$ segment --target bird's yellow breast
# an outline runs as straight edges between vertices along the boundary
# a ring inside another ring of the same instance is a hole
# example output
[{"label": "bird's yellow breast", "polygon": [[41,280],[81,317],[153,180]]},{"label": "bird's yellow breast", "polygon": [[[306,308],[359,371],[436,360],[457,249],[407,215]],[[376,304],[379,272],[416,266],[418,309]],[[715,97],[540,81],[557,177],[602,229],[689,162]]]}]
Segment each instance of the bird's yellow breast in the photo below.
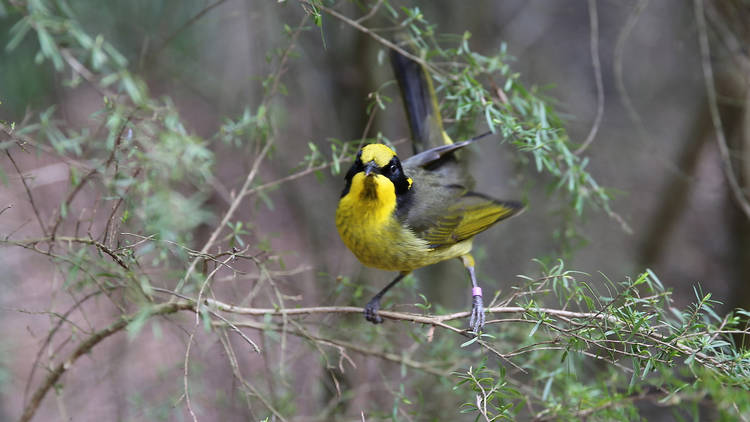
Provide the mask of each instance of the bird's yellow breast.
[{"label": "bird's yellow breast", "polygon": [[410,229],[402,225],[395,214],[397,203],[394,185],[384,176],[377,174],[366,175],[358,172],[352,179],[349,192],[341,198],[336,214],[336,224],[340,235],[345,244],[364,265],[394,271],[409,271],[447,259],[454,258],[467,253],[471,250],[471,240],[460,242],[446,248],[432,249],[426,241],[420,238]]}]

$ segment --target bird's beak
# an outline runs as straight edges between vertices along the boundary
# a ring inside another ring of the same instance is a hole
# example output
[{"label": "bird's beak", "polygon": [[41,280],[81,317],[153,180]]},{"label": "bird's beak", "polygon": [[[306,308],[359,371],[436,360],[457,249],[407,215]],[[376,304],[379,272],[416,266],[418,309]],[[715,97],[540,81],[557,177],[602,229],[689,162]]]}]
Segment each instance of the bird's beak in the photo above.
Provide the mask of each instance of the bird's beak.
[{"label": "bird's beak", "polygon": [[364,171],[366,176],[368,176],[372,173],[376,171],[378,168],[377,164],[373,161],[369,161],[365,166]]}]

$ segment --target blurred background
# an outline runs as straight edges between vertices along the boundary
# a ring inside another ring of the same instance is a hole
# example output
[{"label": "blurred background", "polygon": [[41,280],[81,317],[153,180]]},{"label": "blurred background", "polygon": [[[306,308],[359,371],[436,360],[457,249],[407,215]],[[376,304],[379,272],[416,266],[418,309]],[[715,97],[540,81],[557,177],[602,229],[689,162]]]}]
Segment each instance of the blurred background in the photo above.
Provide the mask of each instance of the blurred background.
[{"label": "blurred background", "polygon": [[[566,267],[588,273],[592,284],[635,277],[649,267],[674,294],[675,306],[685,306],[695,300],[694,286],[711,293],[722,311],[750,305],[750,220],[743,214],[728,187],[710,113],[693,3],[684,0],[616,1],[477,0],[470,3],[438,0],[414,3],[440,33],[470,34],[471,50],[490,55],[505,44],[524,85],[535,86],[553,102],[573,143],[582,143],[596,125],[595,137],[585,152],[589,170],[599,184],[614,191],[611,207],[630,228],[600,210],[587,209],[581,218],[561,210],[561,196],[550,192],[551,181],[499,136],[482,141],[470,157],[479,190],[497,198],[524,199],[528,211],[480,235],[476,241],[479,277],[486,290],[508,293],[518,281],[517,274],[535,275],[540,266],[532,260],[564,259]],[[267,59],[270,52],[286,45],[285,25],[295,28],[306,13],[298,2],[137,0],[98,2],[69,0],[66,5],[87,33],[105,38],[127,58],[130,71],[144,80],[153,98],[170,97],[188,134],[202,140],[213,155],[213,177],[196,201],[214,216],[198,221],[188,235],[189,247],[201,248],[253,164],[252,150],[216,141],[220,126],[262,103],[264,79],[279,62]],[[301,33],[283,71],[284,94],[275,105],[276,149],[258,171],[258,184],[280,179],[298,170],[312,142],[326,152],[328,139],[360,139],[368,123],[368,95],[393,78],[382,44],[325,13],[320,26]],[[326,169],[265,192],[269,201],[252,199],[239,208],[234,219],[247,222],[253,242],[264,242],[284,261],[274,282],[285,296],[287,306],[362,305],[394,275],[362,267],[339,239],[332,219],[344,178]],[[107,340],[66,374],[59,393],[49,392],[35,420],[179,420],[188,418],[181,403],[182,367],[191,315],[163,319],[134,338],[122,335]],[[274,402],[294,407],[293,420],[359,420],[360,411],[389,414],[399,388],[404,368],[368,356],[351,356],[354,365],[342,372],[304,361],[303,341],[292,337],[270,369],[244,346],[238,359],[248,378]],[[22,247],[0,248],[0,420],[14,420],[21,412],[26,384],[37,353],[49,360],[70,345],[40,346],[59,311],[77,300],[59,290],[69,281],[47,258]],[[60,127],[96,133],[103,123],[96,113],[105,105],[96,89],[87,83],[71,83],[71,69],[57,72],[49,61],[37,64],[38,39],[30,36],[0,58],[0,120],[22,127],[54,104],[51,115]],[[706,4],[711,55],[721,117],[736,175],[744,187],[750,175],[749,47],[750,4],[741,0]],[[204,420],[261,420],[269,413],[256,402],[249,412],[232,392],[236,386],[219,341],[199,330],[192,370],[196,398]],[[469,308],[468,282],[457,260],[422,270],[392,293],[390,308],[411,311],[424,297],[440,311],[453,312]],[[48,151],[12,155],[27,178],[44,221],[51,218],[69,188],[69,163]],[[41,237],[23,183],[6,155],[0,161],[6,179],[0,187],[0,210],[0,235],[19,239]],[[374,117],[369,137],[378,132],[394,142],[409,135],[396,84],[381,89],[393,101]],[[375,345],[385,335],[395,345],[409,346],[398,322],[374,327],[353,316],[341,329],[363,331]],[[418,420],[466,420],[456,410],[460,397],[434,404],[427,400]],[[83,215],[106,193],[95,185],[86,187],[68,212]],[[229,302],[246,294],[253,284],[229,280],[215,287],[217,299]],[[12,40],[11,27],[22,18],[10,1],[0,17],[0,46]],[[451,385],[430,385],[430,374],[405,388],[426,394]],[[99,302],[86,313],[94,320],[114,315],[111,304]],[[365,14],[356,2],[341,2],[334,7],[352,19]],[[258,336],[261,347],[277,350],[277,339]],[[429,346],[419,345],[407,352],[418,360]],[[272,306],[271,294],[256,300],[254,306]],[[596,21],[595,60],[592,56],[592,16]],[[46,369],[41,364],[31,385],[38,385]],[[101,230],[107,222],[92,218],[93,231]],[[320,323],[335,328],[341,320],[332,317]],[[409,156],[409,143],[400,142],[399,154]],[[343,399],[330,400],[341,389],[352,393]],[[70,328],[69,340],[78,339],[77,328]],[[70,160],[86,161],[86,150]],[[375,28],[382,23],[373,18],[366,26]],[[87,319],[73,312],[70,319]]]}]

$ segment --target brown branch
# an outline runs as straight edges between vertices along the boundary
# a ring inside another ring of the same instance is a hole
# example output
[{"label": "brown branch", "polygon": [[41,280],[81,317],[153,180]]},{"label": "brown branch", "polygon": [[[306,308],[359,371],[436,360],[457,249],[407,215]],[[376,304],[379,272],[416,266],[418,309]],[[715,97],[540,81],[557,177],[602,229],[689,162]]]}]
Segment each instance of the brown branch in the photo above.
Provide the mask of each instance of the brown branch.
[{"label": "brown branch", "polygon": [[[201,316],[200,313],[200,305],[198,305],[195,314],[195,323],[189,337],[185,353],[183,376],[184,395],[187,408],[194,422],[197,422],[197,418],[191,404],[189,389],[189,363],[191,347],[197,330],[199,329]],[[200,304],[205,290],[209,287],[210,282],[214,276],[222,267],[217,265],[210,274],[207,275],[204,280],[198,293],[196,303]],[[234,259],[234,254],[232,254],[222,262],[225,264]],[[251,246],[247,246],[244,252]],[[258,350],[257,345],[255,350]]]},{"label": "brown branch", "polygon": [[11,205],[8,205],[1,209],[0,210],[0,216],[6,211],[13,208],[13,207],[12,203]]},{"label": "brown branch", "polygon": [[[262,315],[279,316],[306,315],[336,313],[364,313],[364,308],[349,306],[329,306],[280,309],[242,307],[225,303],[212,299],[206,299],[206,303],[213,306],[222,311],[241,315],[264,316]],[[589,312],[579,312],[548,308],[529,308],[517,306],[498,306],[485,309],[487,313],[519,313],[532,312],[574,318],[588,319],[592,318],[601,319],[608,319],[613,322],[619,320],[612,315]],[[377,313],[386,319],[402,320],[426,324],[435,325],[449,321],[468,317],[471,313],[467,311],[441,315],[424,315],[402,312],[381,310]]]},{"label": "brown branch", "polygon": [[385,0],[378,0],[376,4],[370,8],[369,12],[356,20],[357,23],[361,23],[369,19],[374,16],[382,5],[384,1]]},{"label": "brown branch", "polygon": [[[309,334],[296,329],[284,328],[278,325],[270,325],[266,323],[261,323],[253,321],[233,321],[232,324],[237,327],[243,327],[261,331],[271,330],[280,332],[284,331],[290,334],[326,345],[339,348],[344,348],[360,354],[378,357],[378,358],[400,364],[438,376],[447,376],[449,373],[422,362],[412,360],[398,354],[375,350],[371,347],[367,347],[343,340],[325,338]],[[213,326],[226,326],[227,322],[214,322]]]},{"label": "brown branch", "polygon": [[[265,315],[274,316],[293,316],[336,313],[349,314],[363,314],[364,308],[346,306],[331,306],[281,309],[241,307],[225,303],[212,299],[206,299],[205,303],[215,307],[220,311],[241,315],[261,316]],[[528,312],[541,313],[565,319],[564,322],[575,325],[579,327],[586,324],[577,323],[571,319],[596,320],[623,325],[628,325],[615,316],[604,312],[580,312],[549,308],[529,308],[518,306],[499,306],[485,309],[488,314],[523,314]],[[406,321],[440,327],[467,337],[471,337],[469,331],[450,326],[445,322],[465,318],[471,314],[467,311],[441,315],[424,315],[402,312],[380,310],[377,314],[386,319]],[[694,355],[697,361],[715,366],[720,369],[727,369],[727,362],[721,362],[702,352],[672,339],[668,341],[668,336],[651,331],[647,333],[627,331],[631,334],[686,355]],[[624,351],[608,348],[598,342],[590,342],[598,347],[623,355],[639,356]],[[557,330],[574,337],[584,340],[585,338],[576,334],[571,330],[562,330],[557,326]],[[496,351],[488,349],[503,359],[507,359],[507,356]],[[613,341],[603,340],[601,342]]]},{"label": "brown branch", "polygon": [[[30,420],[46,394],[78,357],[88,352],[97,344],[107,337],[125,328],[139,314],[132,314],[89,336],[67,358],[52,369],[45,380],[32,396],[20,420],[25,421]],[[283,326],[273,326],[253,321],[228,321],[222,317],[222,322],[215,322],[214,325],[228,325],[234,329],[245,327],[260,330],[271,329],[304,337],[310,340],[335,347],[344,348],[363,354],[374,356],[438,375],[444,373],[429,366],[390,353],[374,351],[368,348],[344,341],[323,338]],[[205,299],[203,303],[220,311],[239,315],[262,316],[267,315],[284,317],[316,314],[351,313],[361,314],[364,308],[345,306],[330,306],[284,309],[239,307],[211,299]],[[571,319],[596,320],[625,324],[613,315],[600,312],[580,312],[548,308],[530,308],[518,306],[498,306],[486,309],[489,314],[504,314],[508,313],[523,314],[530,312],[539,313],[557,317],[568,324],[581,325]],[[448,321],[468,317],[470,312],[462,312],[440,315],[421,315],[409,313],[381,310],[378,314],[387,319],[408,321],[445,328],[467,337],[469,332],[444,324]],[[649,339],[657,344],[717,365],[721,367],[721,362],[717,362],[699,351],[673,340],[668,341],[659,333],[649,332],[647,333],[632,333],[644,338]],[[157,315],[171,314],[183,310],[196,310],[195,301],[189,299],[158,305],[148,311],[147,318]],[[626,351],[606,348],[614,353],[629,355]],[[502,358],[507,359],[508,355],[489,349]],[[571,330],[565,330],[555,327],[559,331],[576,336]],[[591,342],[599,347],[606,347],[596,342]],[[489,347],[480,340],[483,347]],[[164,289],[154,289],[160,292]]]},{"label": "brown branch", "polygon": [[[72,202],[83,187],[88,181],[92,177],[98,172],[98,168],[95,166],[88,171],[88,172],[73,189],[69,193],[63,202],[63,205],[59,208],[57,216],[50,233],[50,237],[54,240],[58,229],[63,219],[63,214],[61,211],[63,207],[69,209]],[[103,167],[105,168],[109,166],[114,160],[116,152],[121,142],[123,134],[129,123],[132,116],[129,116],[123,123],[119,132],[112,150],[109,155]]]},{"label": "brown branch", "polygon": [[5,150],[5,152],[19,176],[26,191],[30,203],[39,225],[44,235],[47,236],[47,231],[33,197],[31,190],[22,173],[16,162],[8,150]]},{"label": "brown branch", "polygon": [[59,207],[56,213],[55,221],[52,227],[51,232],[51,238],[54,239],[57,231],[64,217],[62,210],[64,208],[68,210],[70,205],[80,191],[83,187],[93,175],[97,172],[96,168],[92,168],[69,193],[65,199]]},{"label": "brown branch", "polygon": [[[52,369],[42,383],[35,391],[19,419],[19,422],[27,422],[31,420],[48,391],[56,384],[65,371],[71,367],[79,357],[89,352],[98,344],[103,340],[127,327],[127,325],[137,317],[143,317],[142,311],[123,317],[116,322],[101,330],[96,332],[80,343],[70,355]],[[188,310],[193,309],[193,304],[186,302],[178,302],[158,305],[147,311],[146,318],[161,315],[171,314],[183,310]]]},{"label": "brown branch", "polygon": [[[67,311],[62,314],[56,315],[58,320],[54,327],[50,330],[42,344],[38,350],[34,362],[31,367],[24,390],[23,401],[24,405],[26,405],[29,391],[31,387],[31,383],[41,360],[43,352],[51,342],[56,333],[68,319],[68,316],[90,298],[95,297],[102,293],[102,291],[97,290],[76,301]],[[119,287],[113,286],[108,289],[115,289]]]},{"label": "brown branch", "polygon": [[[115,236],[116,228],[112,226],[115,221],[115,216],[120,206],[124,203],[125,195],[127,195],[131,189],[136,184],[131,184],[133,185],[128,186],[112,208],[112,209],[108,216],[104,231],[101,236],[103,244],[111,244],[110,240]],[[133,173],[131,177],[136,180],[141,171],[142,167],[139,166]]]},{"label": "brown branch", "polygon": [[117,93],[109,89],[100,85],[95,74],[92,72],[70,53],[69,49],[65,48],[60,49],[61,54],[72,70],[81,76],[103,97],[115,98],[118,96]]},{"label": "brown branch", "polygon": [[[18,134],[14,132],[13,128],[12,128],[0,121],[0,132],[5,133],[11,140],[15,141],[22,150],[26,151],[25,146],[30,145],[37,149],[54,156],[69,165],[87,171],[91,168],[89,164],[79,161],[62,154],[46,144],[42,144],[27,136]],[[20,123],[18,126],[22,126]]]},{"label": "brown branch", "polygon": [[37,250],[34,246],[40,243],[50,242],[79,243],[94,246],[112,258],[118,265],[126,270],[130,270],[128,266],[117,253],[100,242],[93,239],[76,237],[59,236],[54,239],[50,238],[30,239],[26,239],[18,241],[8,240],[9,239],[0,240],[0,244],[3,243],[10,245],[20,246],[26,248],[30,248]]},{"label": "brown branch", "polygon": [[[261,392],[253,385],[246,380],[241,374],[236,354],[230,343],[225,331],[223,331],[219,337],[220,341],[224,347],[228,359],[234,376],[242,385],[246,390],[246,396],[253,395],[259,399],[263,405],[277,417],[281,422],[288,422],[283,416],[272,404],[269,400],[265,398]],[[248,409],[252,411],[251,407],[248,402]],[[265,358],[263,362],[267,362]]]}]

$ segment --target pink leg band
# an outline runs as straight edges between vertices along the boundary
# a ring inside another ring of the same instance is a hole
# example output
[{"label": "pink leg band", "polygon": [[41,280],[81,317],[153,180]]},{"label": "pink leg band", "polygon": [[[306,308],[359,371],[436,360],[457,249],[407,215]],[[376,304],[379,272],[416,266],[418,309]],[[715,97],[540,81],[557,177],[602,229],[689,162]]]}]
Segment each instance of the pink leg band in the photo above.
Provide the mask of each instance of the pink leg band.
[{"label": "pink leg band", "polygon": [[475,296],[482,296],[482,291],[481,287],[473,287],[472,290],[472,295]]}]

